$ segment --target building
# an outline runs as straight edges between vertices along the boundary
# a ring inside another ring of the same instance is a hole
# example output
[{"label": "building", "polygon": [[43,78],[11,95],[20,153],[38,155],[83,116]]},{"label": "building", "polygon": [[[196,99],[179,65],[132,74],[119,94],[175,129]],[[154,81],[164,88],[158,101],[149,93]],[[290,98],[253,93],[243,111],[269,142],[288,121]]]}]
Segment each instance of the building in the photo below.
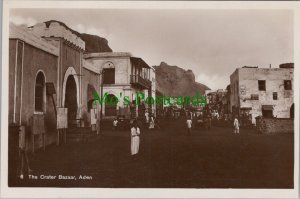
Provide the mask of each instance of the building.
[{"label": "building", "polygon": [[[26,130],[32,134],[30,144],[32,150],[57,142],[59,135],[56,130],[62,128],[67,129],[81,127],[91,127],[97,125],[99,110],[99,106],[91,106],[89,102],[92,98],[91,93],[100,87],[100,78],[99,71],[91,65],[83,65],[83,53],[85,50],[85,42],[73,30],[58,22],[50,21],[49,22],[41,23],[29,28],[25,27],[20,27],[10,24],[9,47],[9,126],[17,125],[24,126]],[[67,131],[68,134],[73,131]]]},{"label": "building", "polygon": [[218,113],[219,117],[221,118],[225,117],[225,113],[226,115],[228,114],[228,110],[227,107],[228,101],[226,97],[227,95],[227,90],[225,89],[218,89],[216,90],[206,90],[205,92],[207,103],[207,104],[213,112],[214,113]]},{"label": "building", "polygon": [[154,102],[155,96],[155,72],[142,58],[134,57],[129,53],[125,52],[110,52],[108,53],[88,53],[84,54],[84,63],[92,66],[102,73],[103,77],[103,93],[106,93],[107,101],[109,102],[113,99],[118,99],[118,101],[115,105],[103,103],[103,112],[104,119],[110,119],[119,116],[123,116],[126,118],[133,118],[138,116],[143,117],[147,108],[151,112],[155,112],[155,104],[149,107],[150,101],[145,101],[151,97],[152,97]]},{"label": "building", "polygon": [[[52,83],[55,88],[57,88],[57,66],[59,54],[58,48],[37,36],[33,34],[25,27],[17,27],[10,23],[9,38],[9,113],[8,117],[9,121],[9,126],[20,125],[26,126],[25,131],[31,131],[34,116],[46,121],[41,130],[31,137],[36,138],[36,143],[32,143],[28,146],[32,147],[42,147],[45,141],[45,145],[52,143],[56,140],[56,123],[55,106],[51,101],[51,96],[46,95],[46,83]],[[54,99],[54,103],[56,103],[56,99]]]},{"label": "building", "polygon": [[[32,135],[29,145],[32,150],[38,149],[54,143],[59,143],[72,134],[86,132],[99,133],[99,129],[101,110],[101,105],[95,102],[95,93],[101,95],[101,85],[103,85],[103,94],[107,93],[106,97],[108,101],[118,102],[116,106],[103,103],[102,111],[104,118],[108,119],[118,116],[124,116],[130,118],[145,115],[146,110],[155,114],[156,80],[155,70],[139,57],[134,57],[129,53],[116,52],[104,53],[85,53],[85,43],[81,38],[79,33],[71,29],[61,22],[51,20],[43,23],[39,23],[31,27],[17,26],[10,24],[9,45],[9,127],[25,126],[24,130]],[[65,129],[64,134],[58,133],[58,129]],[[129,97],[125,100],[124,96]]]},{"label": "building", "polygon": [[288,118],[293,117],[294,97],[293,87],[294,65],[293,63],[290,64],[283,64],[278,67],[280,68],[267,68],[249,67],[245,66],[241,68],[237,68],[234,73],[230,77],[230,105],[231,103],[230,112],[234,115],[239,115],[239,117],[248,118],[254,125],[256,116],[283,118]]}]

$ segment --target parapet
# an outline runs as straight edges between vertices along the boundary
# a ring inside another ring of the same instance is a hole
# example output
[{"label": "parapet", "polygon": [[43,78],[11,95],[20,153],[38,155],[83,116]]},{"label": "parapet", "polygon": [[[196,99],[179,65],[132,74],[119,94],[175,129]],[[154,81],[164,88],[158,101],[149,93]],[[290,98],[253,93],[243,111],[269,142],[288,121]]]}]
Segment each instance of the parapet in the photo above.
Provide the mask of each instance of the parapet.
[{"label": "parapet", "polygon": [[72,32],[72,29],[68,28],[68,27],[61,24],[59,22],[53,21],[47,27],[46,23],[39,23],[35,25],[30,28],[33,33],[39,35],[40,37],[44,37],[48,38],[53,37],[62,38],[67,41],[80,48],[83,50],[85,50],[85,43],[79,36]]},{"label": "parapet", "polygon": [[58,56],[58,48],[48,42],[44,39],[30,31],[26,26],[17,26],[12,23],[10,23],[9,28],[9,38],[12,39],[18,39],[23,41],[31,45],[47,52],[54,55]]}]

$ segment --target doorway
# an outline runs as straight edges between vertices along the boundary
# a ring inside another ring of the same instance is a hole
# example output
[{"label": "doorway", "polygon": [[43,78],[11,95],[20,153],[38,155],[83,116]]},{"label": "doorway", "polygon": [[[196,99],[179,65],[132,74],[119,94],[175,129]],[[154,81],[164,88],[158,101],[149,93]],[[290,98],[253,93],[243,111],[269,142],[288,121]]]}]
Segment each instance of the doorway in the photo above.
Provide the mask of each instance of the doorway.
[{"label": "doorway", "polygon": [[76,119],[78,106],[77,103],[77,89],[75,80],[73,76],[74,75],[69,75],[66,82],[65,102],[65,106],[64,107],[68,108],[68,122],[69,126],[76,126]]}]

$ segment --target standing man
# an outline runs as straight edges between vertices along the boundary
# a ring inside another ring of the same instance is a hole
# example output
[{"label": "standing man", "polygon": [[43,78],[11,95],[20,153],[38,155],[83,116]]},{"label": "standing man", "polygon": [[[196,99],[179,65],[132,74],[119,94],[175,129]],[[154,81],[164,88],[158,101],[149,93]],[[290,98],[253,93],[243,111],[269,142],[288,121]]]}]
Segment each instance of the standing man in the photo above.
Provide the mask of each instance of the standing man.
[{"label": "standing man", "polygon": [[154,125],[155,125],[153,116],[151,113],[150,118],[150,122],[149,127],[150,131],[152,129],[154,129]]},{"label": "standing man", "polygon": [[140,133],[140,129],[137,124],[137,123],[136,119],[133,123],[133,125],[131,129],[131,154],[134,159],[135,159],[135,158],[139,151],[140,137],[139,139]]},{"label": "standing man", "polygon": [[239,122],[237,118],[237,116],[235,116],[234,123],[233,124],[234,128],[234,132],[235,134],[239,134]]},{"label": "standing man", "polygon": [[191,136],[191,135],[192,121],[190,117],[189,116],[186,122],[187,124],[187,135],[190,136]]},{"label": "standing man", "polygon": [[145,117],[146,127],[149,128],[149,114],[147,110],[145,113]]}]

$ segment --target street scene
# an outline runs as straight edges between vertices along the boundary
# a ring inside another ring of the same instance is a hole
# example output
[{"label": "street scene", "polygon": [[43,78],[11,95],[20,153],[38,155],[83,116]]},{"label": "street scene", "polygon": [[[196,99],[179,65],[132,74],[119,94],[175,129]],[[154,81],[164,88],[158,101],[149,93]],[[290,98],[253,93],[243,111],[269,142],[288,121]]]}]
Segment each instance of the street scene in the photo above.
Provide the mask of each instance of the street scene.
[{"label": "street scene", "polygon": [[8,171],[7,181],[9,187],[69,187],[102,188],[220,188],[294,189],[294,128],[295,108],[294,91],[293,12],[288,10],[189,10],[171,10],[89,9],[18,9],[10,9],[9,32],[8,134]]},{"label": "street scene", "polygon": [[[71,143],[61,147],[50,147],[44,152],[39,152],[33,155],[32,168],[34,168],[32,175],[38,176],[39,179],[30,179],[18,182],[17,186],[58,187],[95,187],[118,188],[207,188],[211,187],[220,188],[251,188],[255,187],[268,188],[293,188],[293,135],[274,135],[270,136],[259,134],[250,129],[242,130],[240,135],[233,135],[232,128],[214,127],[210,130],[194,128],[191,136],[186,136],[186,129],[182,118],[175,121],[164,121],[165,128],[158,130],[141,130],[139,155],[135,161],[130,156],[130,132],[106,130],[103,136],[94,138],[85,143],[81,142],[75,144]],[[58,176],[55,180],[40,179],[40,175],[49,176]],[[59,179],[59,175],[66,176],[76,176],[76,180]],[[86,177],[86,179],[80,179],[80,175]]]}]

